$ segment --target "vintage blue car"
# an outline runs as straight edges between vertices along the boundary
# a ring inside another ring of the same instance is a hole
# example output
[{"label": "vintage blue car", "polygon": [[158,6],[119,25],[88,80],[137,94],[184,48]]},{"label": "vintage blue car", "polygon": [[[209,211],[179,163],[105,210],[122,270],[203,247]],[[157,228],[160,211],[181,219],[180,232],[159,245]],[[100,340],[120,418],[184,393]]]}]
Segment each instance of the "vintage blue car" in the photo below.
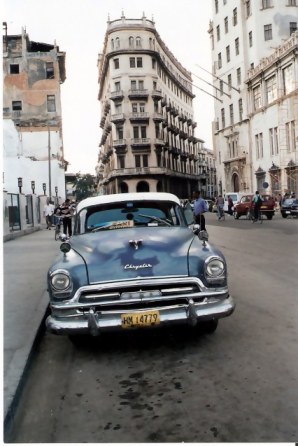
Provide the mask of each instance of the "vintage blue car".
[{"label": "vintage blue car", "polygon": [[216,330],[218,319],[228,316],[233,312],[235,305],[227,284],[227,268],[225,258],[220,251],[200,237],[199,227],[193,224],[193,216],[190,207],[183,208],[175,194],[153,192],[106,195],[88,198],[80,202],[76,209],[73,235],[70,240],[62,242],[60,247],[61,253],[49,269],[47,278],[51,312],[46,321],[47,329],[53,333],[67,335],[88,334],[95,336],[111,331],[163,326],[171,324],[188,324],[199,327],[210,333]]}]

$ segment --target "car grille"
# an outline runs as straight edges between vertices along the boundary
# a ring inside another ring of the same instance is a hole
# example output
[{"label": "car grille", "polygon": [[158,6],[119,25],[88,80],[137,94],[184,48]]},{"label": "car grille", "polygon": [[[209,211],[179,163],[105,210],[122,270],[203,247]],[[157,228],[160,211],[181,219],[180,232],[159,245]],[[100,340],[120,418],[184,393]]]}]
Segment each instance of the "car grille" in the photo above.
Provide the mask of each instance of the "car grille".
[{"label": "car grille", "polygon": [[200,296],[201,290],[198,282],[184,282],[179,281],[179,283],[172,284],[166,283],[161,283],[157,285],[159,286],[146,284],[145,286],[141,284],[124,286],[106,289],[90,290],[86,289],[82,290],[78,300],[78,305],[82,304],[94,305],[98,308],[112,311],[122,310],[126,310],[130,308],[137,309],[151,308],[153,303],[155,308],[160,308],[173,305],[184,305],[188,303],[190,296],[195,301],[201,301],[204,297],[203,292]]}]

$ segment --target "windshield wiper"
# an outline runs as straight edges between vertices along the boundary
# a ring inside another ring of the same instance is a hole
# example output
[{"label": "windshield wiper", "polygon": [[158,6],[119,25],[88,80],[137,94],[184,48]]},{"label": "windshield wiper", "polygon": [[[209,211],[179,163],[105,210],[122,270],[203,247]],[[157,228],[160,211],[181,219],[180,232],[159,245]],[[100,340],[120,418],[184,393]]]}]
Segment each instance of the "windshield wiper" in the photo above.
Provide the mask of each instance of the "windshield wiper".
[{"label": "windshield wiper", "polygon": [[168,226],[172,226],[172,224],[169,220],[165,219],[162,219],[158,217],[144,214],[138,214],[138,216],[148,218],[152,220],[157,221],[157,222],[166,224]]}]

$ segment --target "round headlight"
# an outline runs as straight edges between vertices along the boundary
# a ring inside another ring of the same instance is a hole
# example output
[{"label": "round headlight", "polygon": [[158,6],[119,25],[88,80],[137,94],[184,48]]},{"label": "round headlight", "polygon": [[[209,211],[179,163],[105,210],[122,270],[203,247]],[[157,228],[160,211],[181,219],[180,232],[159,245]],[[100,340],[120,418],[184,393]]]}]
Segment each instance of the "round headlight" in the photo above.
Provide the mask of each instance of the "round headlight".
[{"label": "round headlight", "polygon": [[224,262],[221,259],[217,258],[212,258],[206,265],[206,271],[208,275],[209,276],[214,278],[217,277],[221,276],[224,272],[225,268]]},{"label": "round headlight", "polygon": [[62,291],[67,289],[70,285],[70,278],[66,273],[61,272],[54,274],[51,278],[51,283],[54,289],[58,291]]}]

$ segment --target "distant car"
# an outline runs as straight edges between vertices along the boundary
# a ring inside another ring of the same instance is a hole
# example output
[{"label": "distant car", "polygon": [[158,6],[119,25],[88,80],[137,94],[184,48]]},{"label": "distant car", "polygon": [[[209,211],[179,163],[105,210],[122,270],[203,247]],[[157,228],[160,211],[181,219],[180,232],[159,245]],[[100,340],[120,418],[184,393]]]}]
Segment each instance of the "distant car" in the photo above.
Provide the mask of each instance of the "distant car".
[{"label": "distant car", "polygon": [[212,212],[213,207],[214,203],[214,201],[210,199],[205,199],[206,204],[208,208],[208,211],[211,212]]},{"label": "distant car", "polygon": [[[234,219],[238,219],[242,216],[246,216],[249,220],[252,216],[254,211],[253,197],[255,196],[252,194],[248,194],[242,196],[239,203],[234,206]],[[262,214],[266,216],[268,220],[272,219],[275,213],[275,200],[269,195],[261,195],[263,202],[260,209]]]},{"label": "distant car", "polygon": [[296,199],[292,198],[287,198],[289,199],[284,199],[281,204],[280,211],[283,218],[287,218],[288,216],[292,215],[291,212],[291,208],[293,204]]},{"label": "distant car", "polygon": [[291,215],[295,217],[298,217],[298,199],[294,199],[294,200],[291,206]]},{"label": "distant car", "polygon": [[175,195],[167,193],[125,193],[86,198],[78,203],[75,214],[73,235],[69,241],[63,241],[60,248],[61,252],[49,269],[47,277],[51,313],[46,320],[47,329],[56,334],[68,335],[75,341],[74,335],[90,335],[97,336],[104,332],[118,331],[146,327],[154,328],[172,324],[184,324],[197,325],[210,333],[217,329],[218,319],[229,316],[233,312],[235,305],[228,288],[226,260],[221,252],[214,246],[198,237],[198,227],[193,224],[193,214],[189,204],[183,208]]},{"label": "distant car", "polygon": [[233,206],[235,207],[235,206],[240,200],[243,194],[238,192],[228,192],[230,193],[225,193],[224,198],[224,206],[223,208],[224,212],[228,212],[228,197],[230,196],[233,202]]}]

